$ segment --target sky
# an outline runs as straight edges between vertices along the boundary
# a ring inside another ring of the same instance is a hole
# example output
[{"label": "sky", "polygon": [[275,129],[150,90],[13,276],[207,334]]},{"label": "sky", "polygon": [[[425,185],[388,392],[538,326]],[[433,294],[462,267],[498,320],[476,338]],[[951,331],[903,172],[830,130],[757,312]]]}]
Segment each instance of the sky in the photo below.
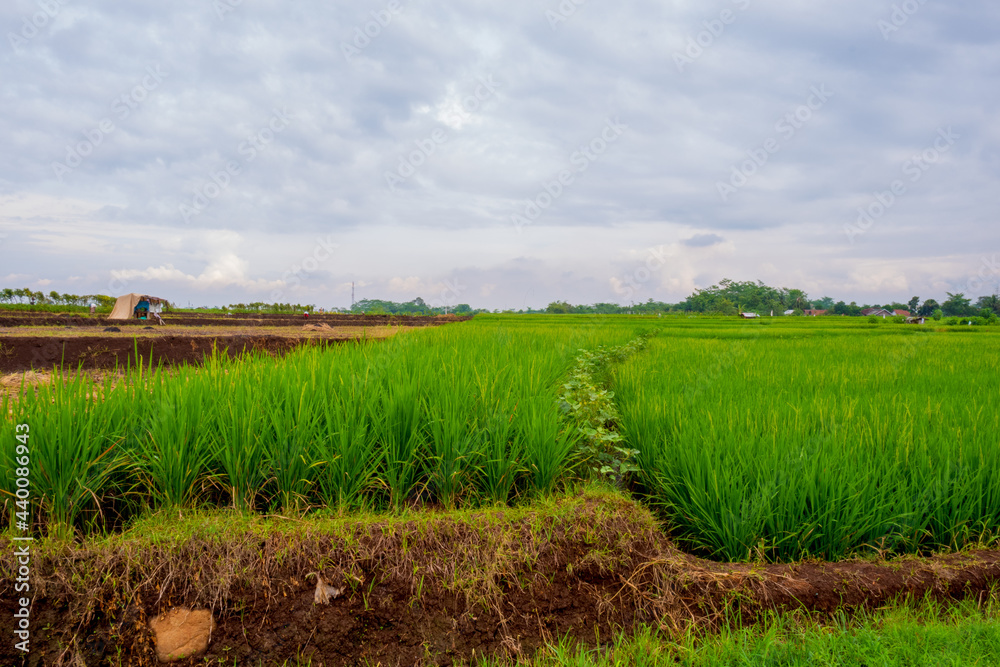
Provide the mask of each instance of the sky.
[{"label": "sky", "polygon": [[723,279],[753,280],[860,303],[994,293],[1000,286],[1000,4],[982,0],[708,0],[527,0],[440,2],[385,0],[331,3],[312,0],[4,0],[0,16],[0,285],[75,294],[145,292],[185,306],[274,301],[341,307],[365,298],[501,309],[539,308],[559,299],[573,303],[675,301]]}]

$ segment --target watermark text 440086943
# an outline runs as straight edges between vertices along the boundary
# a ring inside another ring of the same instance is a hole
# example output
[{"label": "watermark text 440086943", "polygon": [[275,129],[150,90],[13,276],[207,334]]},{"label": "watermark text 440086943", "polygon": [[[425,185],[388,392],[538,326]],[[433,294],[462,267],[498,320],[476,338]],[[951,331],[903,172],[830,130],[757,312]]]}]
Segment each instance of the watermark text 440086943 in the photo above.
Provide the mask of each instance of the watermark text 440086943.
[{"label": "watermark text 440086943", "polygon": [[30,548],[31,534],[30,450],[29,446],[30,427],[27,423],[16,424],[15,431],[16,444],[14,448],[15,502],[13,525],[22,535],[14,535],[11,539],[14,549],[15,568],[14,579],[14,623],[15,648],[24,653],[28,653],[30,638],[31,601],[30,573],[31,553]]}]

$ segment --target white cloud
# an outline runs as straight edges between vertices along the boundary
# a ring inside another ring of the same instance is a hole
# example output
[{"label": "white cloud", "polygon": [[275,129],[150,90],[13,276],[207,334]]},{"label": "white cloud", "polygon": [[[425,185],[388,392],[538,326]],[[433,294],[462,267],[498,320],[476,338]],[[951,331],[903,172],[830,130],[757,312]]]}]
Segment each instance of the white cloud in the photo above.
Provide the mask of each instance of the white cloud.
[{"label": "white cloud", "polygon": [[225,254],[211,261],[198,276],[187,274],[170,264],[138,270],[121,270],[111,271],[111,279],[125,283],[133,283],[140,280],[156,283],[174,283],[185,284],[201,291],[229,287],[235,287],[264,290],[284,287],[286,283],[282,281],[271,281],[249,278],[247,274],[248,263],[234,254]]}]

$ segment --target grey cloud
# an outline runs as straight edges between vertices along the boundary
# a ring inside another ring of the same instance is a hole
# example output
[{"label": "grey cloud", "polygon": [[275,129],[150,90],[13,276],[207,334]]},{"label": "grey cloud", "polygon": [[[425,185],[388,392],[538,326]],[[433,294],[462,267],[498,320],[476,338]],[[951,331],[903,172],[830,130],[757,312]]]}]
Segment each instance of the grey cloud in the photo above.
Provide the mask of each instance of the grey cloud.
[{"label": "grey cloud", "polygon": [[[885,40],[877,23],[891,14],[893,2],[761,3],[664,3],[630,0],[614,5],[584,3],[553,30],[544,14],[559,2],[462,3],[452,6],[412,0],[349,62],[342,50],[388,3],[242,2],[220,20],[209,1],[189,0],[157,4],[75,0],[19,49],[0,43],[0,194],[38,200],[32,212],[0,207],[3,270],[55,281],[105,272],[172,264],[195,276],[204,267],[193,240],[208,230],[228,230],[265,245],[300,244],[302,256],[319,233],[351,234],[387,228],[412,230],[405,247],[390,233],[356,253],[422,252],[421,237],[464,233],[471,248],[507,229],[515,251],[485,267],[483,304],[517,306],[529,292],[541,305],[555,299],[614,300],[606,271],[552,253],[551,229],[579,256],[600,250],[615,258],[643,243],[636,231],[646,225],[668,225],[687,247],[715,248],[723,237],[739,244],[749,274],[768,261],[791,284],[800,268],[789,258],[827,253],[831,259],[809,276],[831,294],[841,287],[852,263],[873,253],[909,264],[902,270],[922,281],[918,257],[967,256],[972,264],[993,240],[982,230],[995,216],[999,147],[994,122],[1000,96],[995,90],[1000,10],[983,2],[927,3]],[[30,235],[33,221],[45,220],[46,234],[81,233],[82,224],[135,230],[136,239],[179,236],[188,240],[134,265],[117,255],[66,258]],[[902,164],[950,124],[963,136],[852,248],[841,231],[863,205],[902,174]],[[510,218],[570,164],[570,156],[616,115],[630,129],[573,180],[518,237]],[[797,108],[817,84],[836,93],[724,202],[717,187],[775,132],[776,121]],[[443,123],[436,112],[488,74],[503,84],[460,128]],[[385,173],[437,129],[448,136],[394,195],[386,186]],[[727,8],[737,16],[682,73],[673,57]],[[240,147],[285,106],[293,121],[248,162]],[[62,181],[52,171],[108,117],[115,126]],[[141,84],[148,67],[158,65],[169,75],[122,119],[113,104]],[[233,160],[241,167],[199,213],[186,220],[180,213]],[[0,27],[16,33],[38,7],[33,1],[18,0],[0,7]],[[250,263],[248,280],[277,280],[288,267],[262,254]],[[437,259],[411,271],[429,284],[470,266],[457,259],[446,267]],[[727,274],[728,261],[714,256],[696,278],[712,283]],[[628,233],[596,250],[590,245],[597,232],[622,228]],[[333,268],[309,285],[350,279]],[[528,273],[517,273],[516,255],[540,263]],[[393,278],[384,267],[367,279],[375,287]],[[220,289],[219,299],[265,297]],[[670,276],[685,286],[694,276]],[[784,259],[770,251],[780,242]]]},{"label": "grey cloud", "polygon": [[714,234],[697,234],[682,241],[683,245],[690,247],[697,248],[712,246],[723,242],[724,240],[721,236]]}]

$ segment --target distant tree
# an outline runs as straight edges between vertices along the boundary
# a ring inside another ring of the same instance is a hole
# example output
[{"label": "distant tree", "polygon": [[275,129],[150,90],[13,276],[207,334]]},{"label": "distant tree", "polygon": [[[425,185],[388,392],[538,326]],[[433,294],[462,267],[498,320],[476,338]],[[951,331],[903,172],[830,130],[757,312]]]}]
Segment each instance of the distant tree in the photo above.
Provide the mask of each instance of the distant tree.
[{"label": "distant tree", "polygon": [[977,308],[982,309],[988,309],[997,314],[1000,314],[1000,295],[994,294],[995,295],[982,296],[978,298],[976,305]]},{"label": "distant tree", "polygon": [[918,314],[921,316],[927,317],[932,315],[934,311],[938,309],[940,306],[936,300],[932,299],[928,299],[919,307]]},{"label": "distant tree", "polygon": [[909,301],[907,305],[907,309],[912,313],[917,312],[920,302],[920,298],[917,296],[913,296]]},{"label": "distant tree", "polygon": [[834,314],[840,315],[855,316],[860,315],[863,308],[859,306],[853,301],[849,304],[847,304],[843,301],[839,301],[834,305],[833,310]]},{"label": "distant tree", "polygon": [[820,299],[813,302],[814,308],[824,310],[829,310],[833,308],[834,304],[834,298],[827,296],[825,296]]},{"label": "distant tree", "polygon": [[786,305],[788,308],[804,310],[810,308],[811,304],[808,300],[807,294],[803,290],[797,289],[787,290],[787,301],[782,305]]},{"label": "distant tree", "polygon": [[943,315],[943,311],[939,308],[934,310],[932,314],[932,318],[936,321],[940,321],[942,319]]},{"label": "distant tree", "polygon": [[950,316],[966,316],[975,314],[975,309],[971,305],[971,300],[965,297],[963,293],[954,294],[946,292],[949,298],[940,306],[945,315]]},{"label": "distant tree", "polygon": [[564,301],[559,301],[555,302],[551,302],[546,308],[546,312],[554,314],[567,314],[573,312],[573,307],[568,303]]},{"label": "distant tree", "polygon": [[739,311],[737,307],[729,299],[721,298],[714,302],[711,308],[708,312],[713,314],[728,315],[737,315]]}]

